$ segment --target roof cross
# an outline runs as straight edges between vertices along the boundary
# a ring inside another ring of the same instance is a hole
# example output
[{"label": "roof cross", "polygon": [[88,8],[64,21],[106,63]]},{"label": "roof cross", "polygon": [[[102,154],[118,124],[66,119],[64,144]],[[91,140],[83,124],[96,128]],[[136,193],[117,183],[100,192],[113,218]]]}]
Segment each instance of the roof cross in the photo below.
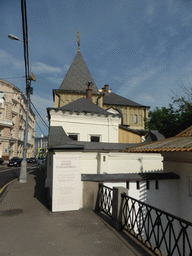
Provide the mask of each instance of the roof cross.
[{"label": "roof cross", "polygon": [[79,32],[77,30],[77,35],[76,33],[77,37],[78,49],[79,52],[80,50],[80,43]]}]

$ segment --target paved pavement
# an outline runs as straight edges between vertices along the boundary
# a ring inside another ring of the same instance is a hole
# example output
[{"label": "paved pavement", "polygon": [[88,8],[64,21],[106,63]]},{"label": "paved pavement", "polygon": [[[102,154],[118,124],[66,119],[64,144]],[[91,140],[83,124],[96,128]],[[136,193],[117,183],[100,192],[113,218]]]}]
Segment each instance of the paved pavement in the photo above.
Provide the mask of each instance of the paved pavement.
[{"label": "paved pavement", "polygon": [[27,183],[20,184],[17,180],[10,184],[0,200],[0,256],[64,256],[103,256],[108,255],[112,256],[119,255],[117,256],[148,255],[140,248],[136,247],[125,239],[115,230],[102,220],[94,211],[84,210],[70,212],[52,213],[47,209],[46,196],[44,190],[44,185],[45,177],[43,173],[36,171],[28,175],[28,179]]}]

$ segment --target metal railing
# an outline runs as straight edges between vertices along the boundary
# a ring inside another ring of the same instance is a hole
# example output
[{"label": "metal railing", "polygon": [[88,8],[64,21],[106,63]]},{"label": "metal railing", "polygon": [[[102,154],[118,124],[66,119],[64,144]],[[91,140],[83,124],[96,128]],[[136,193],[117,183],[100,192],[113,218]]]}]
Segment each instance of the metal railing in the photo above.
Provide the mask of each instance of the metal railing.
[{"label": "metal railing", "polygon": [[104,184],[99,184],[99,209],[105,213],[109,216],[111,217],[112,215],[112,204],[113,190],[112,188],[102,185]]},{"label": "metal railing", "polygon": [[156,255],[167,255],[192,256],[192,223],[189,222],[175,216],[166,212],[135,199],[130,197],[125,194],[121,194],[122,196],[122,227],[126,230]]}]

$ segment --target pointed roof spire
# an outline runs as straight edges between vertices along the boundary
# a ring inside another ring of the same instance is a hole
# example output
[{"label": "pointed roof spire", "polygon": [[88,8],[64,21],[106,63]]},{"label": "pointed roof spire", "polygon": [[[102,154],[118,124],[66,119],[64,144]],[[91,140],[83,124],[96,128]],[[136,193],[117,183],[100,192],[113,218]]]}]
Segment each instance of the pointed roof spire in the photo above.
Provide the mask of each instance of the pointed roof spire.
[{"label": "pointed roof spire", "polygon": [[68,70],[68,71],[63,80],[59,89],[65,90],[80,91],[86,92],[87,86],[87,82],[92,82],[92,88],[93,92],[98,92],[98,89],[90,73],[86,64],[80,51],[78,51],[71,65]]},{"label": "pointed roof spire", "polygon": [[78,50],[79,52],[80,50],[80,41],[78,29],[76,34],[77,36]]},{"label": "pointed roof spire", "polygon": [[76,36],[77,34],[78,51],[71,65],[68,70],[67,74],[65,76],[61,84],[59,89],[63,90],[80,92],[84,92],[86,93],[87,86],[87,82],[88,82],[92,83],[92,87],[93,93],[98,92],[98,88],[97,88],[86,64],[80,51],[80,41],[79,34],[78,30]]}]

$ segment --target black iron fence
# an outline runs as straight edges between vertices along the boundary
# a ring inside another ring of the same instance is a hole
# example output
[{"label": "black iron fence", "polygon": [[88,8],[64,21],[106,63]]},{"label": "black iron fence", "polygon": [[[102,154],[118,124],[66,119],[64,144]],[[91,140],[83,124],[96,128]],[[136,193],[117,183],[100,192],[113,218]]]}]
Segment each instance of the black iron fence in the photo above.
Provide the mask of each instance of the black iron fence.
[{"label": "black iron fence", "polygon": [[109,187],[102,185],[104,184],[99,184],[99,209],[104,212],[111,217],[112,215],[112,203],[113,189]]},{"label": "black iron fence", "polygon": [[130,197],[125,194],[122,194],[122,225],[124,229],[125,229],[154,253],[157,255],[167,255],[192,256],[192,223],[191,223],[159,209],[151,206],[147,204],[135,199]]},{"label": "black iron fence", "polygon": [[[192,256],[192,223],[189,222],[175,216],[145,203],[128,196],[125,194],[121,194],[121,201],[120,208],[116,207],[113,204],[115,203],[113,197],[115,195],[112,188],[99,184],[99,209],[105,213],[112,218],[121,215],[119,224],[122,228],[128,232],[144,245],[156,255],[181,256]],[[118,211],[118,214],[115,214],[111,211]]]}]

